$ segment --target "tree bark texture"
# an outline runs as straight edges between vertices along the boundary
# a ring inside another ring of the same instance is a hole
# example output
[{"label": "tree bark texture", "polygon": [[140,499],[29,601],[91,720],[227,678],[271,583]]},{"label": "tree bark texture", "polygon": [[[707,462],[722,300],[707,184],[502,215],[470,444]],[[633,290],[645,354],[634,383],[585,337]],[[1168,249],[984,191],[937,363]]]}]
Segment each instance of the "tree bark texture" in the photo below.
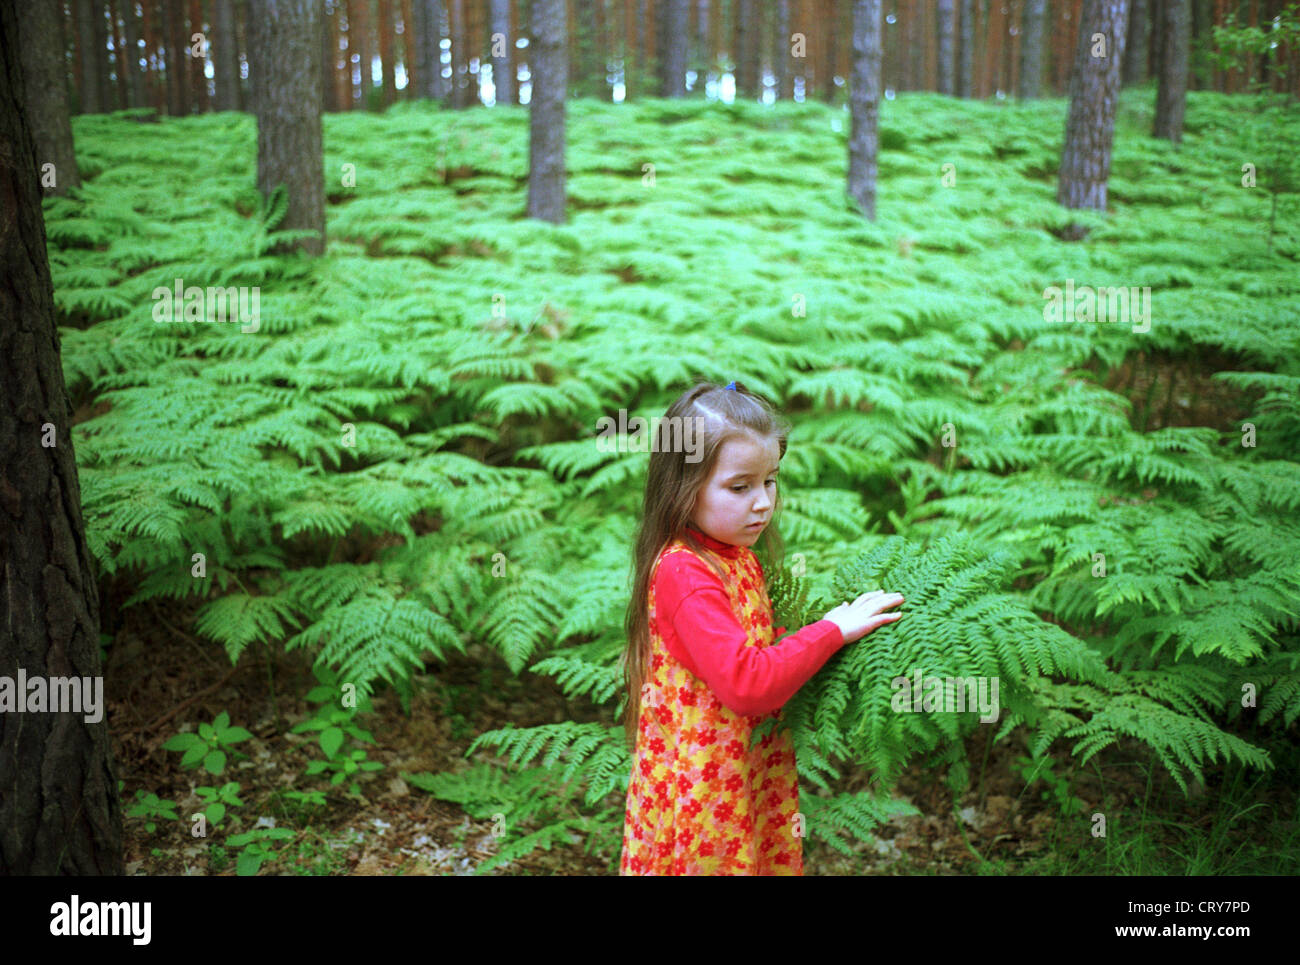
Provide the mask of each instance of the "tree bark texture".
[{"label": "tree bark texture", "polygon": [[565,96],[567,88],[567,55],[565,43],[566,11],[564,0],[533,0],[532,8],[530,69],[533,80],[530,109],[528,216],[557,224],[565,223]]},{"label": "tree bark texture", "polygon": [[1163,7],[1164,19],[1160,29],[1163,34],[1163,52],[1159,77],[1153,132],[1154,137],[1169,140],[1176,144],[1181,142],[1184,119],[1189,66],[1190,30],[1190,0],[1164,0]]},{"label": "tree bark texture", "polygon": [[881,0],[853,0],[853,22],[852,33],[853,53],[850,84],[851,130],[849,142],[848,193],[859,205],[868,221],[875,221],[878,142],[878,123],[881,81]]},{"label": "tree bark texture", "polygon": [[251,73],[258,128],[258,190],[266,197],[281,183],[287,187],[289,202],[287,214],[276,230],[308,229],[319,233],[319,237],[300,240],[297,245],[309,254],[320,255],[324,249],[323,139],[321,109],[320,32],[323,28],[320,0],[251,0],[249,21]]},{"label": "tree bark texture", "polygon": [[38,176],[44,177],[41,167],[52,162],[54,184],[42,189],[45,195],[66,195],[69,188],[80,184],[70,120],[59,19],[62,15],[62,5],[56,0],[30,0],[18,25],[18,41],[25,84],[25,113],[34,139]]},{"label": "tree bark texture", "polygon": [[[71,406],[64,385],[33,138],[25,112],[26,83],[20,61],[19,12],[17,0],[0,0],[0,263],[0,518],[0,674],[16,679],[20,668],[27,676],[101,678],[98,588],[84,536],[80,489],[71,431]],[[0,875],[122,875],[122,811],[106,718],[87,724],[84,713],[25,711],[0,714]]]},{"label": "tree bark texture", "polygon": [[[1084,0],[1074,67],[1070,83],[1070,104],[1058,184],[1057,201],[1067,208],[1105,211],[1108,180],[1127,18],[1127,0]],[[1091,39],[1098,34],[1103,35],[1098,42]]]}]

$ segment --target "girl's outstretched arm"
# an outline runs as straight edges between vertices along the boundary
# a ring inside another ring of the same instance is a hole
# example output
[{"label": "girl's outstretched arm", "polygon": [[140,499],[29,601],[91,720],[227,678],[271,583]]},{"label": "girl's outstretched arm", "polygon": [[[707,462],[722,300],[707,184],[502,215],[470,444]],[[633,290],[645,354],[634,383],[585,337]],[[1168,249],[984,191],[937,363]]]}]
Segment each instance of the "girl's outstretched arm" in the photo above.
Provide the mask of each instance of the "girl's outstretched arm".
[{"label": "girl's outstretched arm", "polygon": [[694,554],[676,553],[662,560],[656,578],[656,596],[659,607],[661,634],[674,656],[696,676],[705,682],[725,707],[742,716],[759,716],[779,710],[845,642],[841,629],[830,620],[818,620],[773,647],[747,646],[748,636],[735,617],[720,578]]}]

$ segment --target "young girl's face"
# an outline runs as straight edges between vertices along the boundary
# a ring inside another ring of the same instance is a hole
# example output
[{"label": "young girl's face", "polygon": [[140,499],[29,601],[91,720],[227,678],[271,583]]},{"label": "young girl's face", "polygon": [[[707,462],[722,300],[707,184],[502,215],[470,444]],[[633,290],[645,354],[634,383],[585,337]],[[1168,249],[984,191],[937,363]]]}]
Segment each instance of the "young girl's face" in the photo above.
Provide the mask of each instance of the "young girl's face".
[{"label": "young girl's face", "polygon": [[729,439],[722,445],[714,470],[697,496],[692,521],[695,528],[718,540],[736,545],[753,546],[770,521],[776,499],[780,452],[778,441],[774,438],[760,440],[750,436]]}]

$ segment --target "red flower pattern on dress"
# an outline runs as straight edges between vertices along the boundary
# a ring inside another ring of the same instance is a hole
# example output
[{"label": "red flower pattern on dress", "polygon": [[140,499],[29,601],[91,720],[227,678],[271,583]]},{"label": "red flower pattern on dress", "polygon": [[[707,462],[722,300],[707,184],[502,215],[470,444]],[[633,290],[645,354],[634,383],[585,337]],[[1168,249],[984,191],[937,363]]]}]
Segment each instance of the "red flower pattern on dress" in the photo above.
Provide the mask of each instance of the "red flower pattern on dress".
[{"label": "red flower pattern on dress", "polygon": [[[704,875],[725,874],[802,875],[801,839],[790,831],[799,808],[797,775],[793,746],[786,730],[771,732],[751,751],[749,744],[753,729],[772,715],[742,716],[725,707],[710,688],[672,656],[658,630],[654,576],[662,559],[673,553],[693,551],[678,539],[663,549],[652,571],[649,600],[651,650],[650,673],[641,697],[637,744],[627,798],[620,875]],[[756,558],[746,547],[729,554],[707,550],[724,571],[724,587],[738,622],[749,634],[748,646],[771,646],[775,640],[763,575]]]}]

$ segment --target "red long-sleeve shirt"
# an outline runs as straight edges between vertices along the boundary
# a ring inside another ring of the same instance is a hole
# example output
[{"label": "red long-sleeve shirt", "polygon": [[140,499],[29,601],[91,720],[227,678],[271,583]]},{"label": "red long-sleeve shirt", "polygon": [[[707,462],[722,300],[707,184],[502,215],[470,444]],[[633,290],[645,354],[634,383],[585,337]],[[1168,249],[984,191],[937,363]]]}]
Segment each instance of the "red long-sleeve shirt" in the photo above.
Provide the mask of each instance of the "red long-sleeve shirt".
[{"label": "red long-sleeve shirt", "polygon": [[[845,642],[837,624],[823,619],[806,626],[777,645],[747,646],[748,632],[738,621],[718,575],[695,554],[677,553],[665,557],[657,568],[655,590],[658,603],[659,632],[671,654],[694,675],[705,682],[727,709],[744,716],[764,715],[779,710],[826,662]],[[728,555],[741,549],[693,530],[695,537],[712,549]],[[786,629],[779,626],[769,640],[781,635]],[[770,622],[760,613],[756,618],[769,626]]]}]

